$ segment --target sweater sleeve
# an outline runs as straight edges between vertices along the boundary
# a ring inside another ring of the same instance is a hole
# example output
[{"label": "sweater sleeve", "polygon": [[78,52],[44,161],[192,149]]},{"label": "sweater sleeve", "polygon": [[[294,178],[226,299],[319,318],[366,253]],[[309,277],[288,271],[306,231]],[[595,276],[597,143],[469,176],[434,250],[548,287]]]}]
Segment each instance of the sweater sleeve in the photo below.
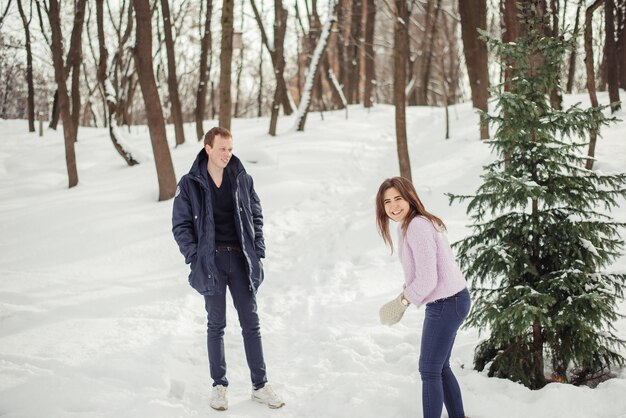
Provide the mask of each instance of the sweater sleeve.
[{"label": "sweater sleeve", "polygon": [[418,306],[423,304],[424,299],[437,287],[437,244],[435,235],[436,231],[430,220],[425,219],[417,216],[409,225],[405,239],[410,250],[414,263],[415,273],[404,290],[405,296],[411,303]]}]

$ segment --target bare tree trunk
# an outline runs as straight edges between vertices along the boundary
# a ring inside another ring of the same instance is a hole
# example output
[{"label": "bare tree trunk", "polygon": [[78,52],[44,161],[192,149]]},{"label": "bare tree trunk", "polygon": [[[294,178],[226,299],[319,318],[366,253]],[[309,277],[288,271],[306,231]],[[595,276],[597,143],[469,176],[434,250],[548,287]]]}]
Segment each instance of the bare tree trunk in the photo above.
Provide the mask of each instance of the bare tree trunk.
[{"label": "bare tree trunk", "polygon": [[54,92],[52,109],[51,113],[50,118],[49,128],[56,130],[57,128],[58,123],[60,114],[59,110],[58,89]]},{"label": "bare tree trunk", "polygon": [[[461,20],[463,45],[472,94],[472,100],[474,108],[480,109],[485,113],[488,109],[487,103],[489,95],[488,90],[489,84],[488,61],[487,47],[485,42],[480,39],[477,29],[486,30],[486,0],[478,0],[474,2],[470,2],[459,0],[459,12]],[[485,139],[489,138],[489,132],[487,124],[481,116],[480,127],[480,135],[481,139]]]},{"label": "bare tree trunk", "polygon": [[335,0],[331,13],[328,20],[322,30],[311,60],[303,92],[303,95],[299,105],[295,126],[297,131],[304,131],[306,120],[311,99],[311,95],[314,85],[315,80],[319,72],[319,67],[321,62],[321,58],[327,46],[331,29],[336,19],[337,8],[340,1]]},{"label": "bare tree trunk", "polygon": [[[242,46],[239,50],[239,56],[237,68],[236,85],[236,89],[235,87],[236,94],[234,110],[234,116],[236,119],[239,115],[240,103],[240,92],[241,76],[243,71],[244,49]],[[244,18],[244,14],[242,11],[240,25],[241,31],[243,31]],[[243,12],[245,5],[245,0],[241,0],[241,9]]]},{"label": "bare tree trunk", "polygon": [[[568,77],[566,87],[566,93],[572,93],[572,90],[575,76],[577,56],[577,43],[575,43],[572,50],[570,54],[569,60]],[[576,12],[574,31],[577,35],[579,29],[580,13],[584,0],[579,0]]]},{"label": "bare tree trunk", "polygon": [[153,71],[151,13],[149,0],[133,0],[136,19],[136,34],[135,57],[140,86],[142,91],[155,162],[159,187],[159,201],[167,200],[175,196],[176,184],[176,179],[166,136],[165,126],[161,104]]},{"label": "bare tree trunk", "polygon": [[337,8],[337,42],[336,57],[338,65],[338,80],[344,91],[348,84],[347,77],[348,79],[348,70],[347,68],[349,64],[345,58],[346,54],[345,30],[343,29],[347,26],[347,20],[345,10],[350,4],[350,0],[339,0],[339,5]]},{"label": "bare tree trunk", "polygon": [[[585,59],[587,79],[587,87],[591,102],[592,107],[596,108],[599,105],[596,93],[595,82],[595,75],[593,58],[592,37],[592,18],[595,11],[605,0],[596,0],[593,4],[586,9],[585,18],[584,40],[585,52]],[[597,129],[593,128],[590,131],[590,142],[588,152],[588,157],[585,168],[592,171],[595,154],[595,148],[598,134]]]},{"label": "bare tree trunk", "polygon": [[106,47],[104,31],[103,4],[103,0],[96,0],[97,29],[99,45],[99,52],[100,54],[97,71],[97,78],[105,94],[108,111],[108,121],[109,135],[115,149],[130,167],[139,163],[129,151],[125,149],[120,139],[120,135],[115,115],[117,104],[115,100],[115,93],[112,89],[112,85],[108,79],[108,70],[107,68],[108,54]]},{"label": "bare tree trunk", "polygon": [[232,55],[233,49],[232,40],[233,36],[234,0],[223,0],[221,23],[222,32],[221,43],[220,63],[219,112],[219,126],[230,130],[231,122],[232,108],[231,85],[231,75]]},{"label": "bare tree trunk", "polygon": [[61,27],[59,4],[57,0],[50,0],[50,4],[48,14],[51,31],[51,50],[53,59],[55,74],[55,78],[57,85],[59,114],[63,122],[66,162],[68,177],[69,188],[76,186],[78,183],[78,177],[74,144],[74,129],[69,107],[69,97],[66,82],[66,73],[63,61],[63,43]]},{"label": "bare tree trunk", "polygon": [[412,181],[410,160],[408,150],[406,127],[406,95],[405,90],[407,74],[407,59],[409,50],[408,43],[408,34],[409,14],[406,0],[395,0],[394,39],[394,88],[395,122],[398,157],[399,161],[400,175]]},{"label": "bare tree trunk", "polygon": [[[504,29],[502,37],[503,42],[507,43],[516,41],[520,34],[520,26],[518,16],[519,10],[518,6],[519,2],[518,0],[503,0],[502,9]],[[512,61],[506,62],[505,71],[505,91],[509,91],[510,87],[508,83],[510,79],[510,72],[509,66],[515,65]]]},{"label": "bare tree trunk", "polygon": [[168,88],[171,106],[171,110],[175,127],[176,145],[182,145],[185,141],[183,126],[183,120],[180,99],[178,89],[178,81],[176,73],[176,60],[174,50],[174,42],[171,27],[171,20],[168,0],[161,0],[164,28],[165,41],[168,65]]},{"label": "bare tree trunk", "polygon": [[420,87],[418,90],[417,104],[421,105],[428,105],[429,103],[428,96],[432,65],[432,58],[434,54],[434,44],[436,37],[436,32],[438,27],[437,23],[441,8],[441,0],[437,0],[434,10],[434,15],[430,27],[427,32],[426,37],[427,41],[426,50],[422,52],[422,58],[419,62],[421,67],[419,72],[420,78]]},{"label": "bare tree trunk", "polygon": [[615,17],[615,5],[614,0],[605,0],[605,46],[607,51],[611,51],[607,55],[607,79],[611,112],[613,113],[621,108],[620,102],[619,91],[618,64],[616,53],[617,49],[617,45],[615,41],[615,25],[614,21]]},{"label": "bare tree trunk", "polygon": [[364,95],[363,101],[364,103],[364,107],[368,108],[373,106],[373,92],[376,83],[375,64],[375,51],[373,46],[374,40],[375,23],[376,15],[376,8],[374,0],[366,0],[366,12],[365,35],[364,49],[365,59],[365,72]]},{"label": "bare tree trunk", "polygon": [[[257,8],[255,1],[251,0],[250,2],[261,34],[262,41],[270,55],[272,62],[273,68],[276,73],[276,59],[274,51],[274,48],[270,46],[266,33],[263,22]],[[282,79],[276,79],[276,82],[282,84],[280,89],[283,93],[283,94],[280,100],[283,107],[283,111],[285,115],[291,115],[293,111],[291,100],[289,98],[287,85],[283,77]]]},{"label": "bare tree trunk", "polygon": [[626,0],[618,0],[616,4],[617,28],[617,47],[619,82],[621,88],[626,89]]},{"label": "bare tree trunk", "polygon": [[[409,106],[422,105],[427,105],[427,94],[429,76],[424,83],[423,73],[427,67],[424,62],[430,54],[428,50],[429,43],[429,37],[434,30],[435,26],[431,23],[433,19],[431,18],[434,8],[434,0],[426,0],[423,10],[424,22],[422,27],[418,25],[422,32],[422,35],[414,53],[411,50],[411,46],[410,39],[407,40],[407,45],[409,57],[407,61],[408,65],[412,70],[408,75],[409,80],[406,87],[405,92]],[[407,37],[410,35],[407,30]]]},{"label": "bare tree trunk", "polygon": [[259,90],[257,98],[257,107],[258,105],[257,117],[262,117],[263,89],[264,82],[263,75],[263,45],[261,42],[260,48],[259,61],[259,65],[258,69],[259,73]]},{"label": "bare tree trunk", "polygon": [[5,8],[4,13],[3,11],[0,17],[0,28],[1,28],[7,15],[11,4],[11,0],[9,0]]},{"label": "bare tree trunk", "polygon": [[347,66],[348,73],[347,78],[346,94],[349,104],[359,103],[360,53],[361,28],[362,12],[362,0],[352,0],[351,19],[349,42],[347,48],[347,57],[348,61]]},{"label": "bare tree trunk", "polygon": [[[557,0],[551,0],[551,6],[552,26],[551,30],[548,26],[546,29],[547,35],[555,38],[559,38],[558,9],[559,5]],[[549,91],[550,97],[550,102],[553,109],[557,110],[561,110],[562,106],[562,97],[560,89],[555,87]],[[561,64],[559,62],[559,74],[558,81],[560,85]]]},{"label": "bare tree trunk", "polygon": [[[274,3],[275,16],[274,21],[274,44],[275,66],[275,74],[277,80],[284,79],[284,70],[285,66],[284,51],[284,42],[286,30],[288,14],[287,10],[283,8],[282,0],[275,0]],[[277,82],[272,105],[269,132],[270,136],[276,136],[276,130],[281,98],[286,93],[281,89],[285,88],[285,84]]]},{"label": "bare tree trunk", "polygon": [[77,0],[75,3],[74,23],[71,35],[67,61],[65,68],[66,76],[72,73],[71,108],[71,114],[73,125],[73,140],[77,141],[77,136],[80,118],[81,105],[80,94],[80,69],[82,62],[82,35],[85,18],[86,0]]},{"label": "bare tree trunk", "polygon": [[204,136],[203,121],[205,112],[207,88],[209,75],[208,64],[208,57],[211,46],[211,26],[212,4],[212,0],[207,0],[207,7],[205,19],[204,35],[201,42],[200,69],[199,80],[196,99],[196,110],[195,114],[196,124],[196,133],[198,141],[203,140]]},{"label": "bare tree trunk", "polygon": [[30,12],[30,17],[27,19],[26,15],[23,9],[22,0],[18,0],[17,3],[20,15],[25,31],[25,40],[27,64],[26,76],[28,89],[27,110],[28,116],[29,132],[35,132],[35,122],[34,99],[33,65],[32,58],[30,34],[30,23],[32,16],[32,6]]}]

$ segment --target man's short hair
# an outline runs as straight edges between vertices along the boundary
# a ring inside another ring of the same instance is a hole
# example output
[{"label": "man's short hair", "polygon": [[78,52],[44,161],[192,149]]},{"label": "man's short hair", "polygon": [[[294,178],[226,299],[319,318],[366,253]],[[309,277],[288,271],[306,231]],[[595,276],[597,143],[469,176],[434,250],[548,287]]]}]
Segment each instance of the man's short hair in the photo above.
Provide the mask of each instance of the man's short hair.
[{"label": "man's short hair", "polygon": [[215,136],[220,136],[228,138],[232,138],[232,134],[231,133],[228,129],[220,127],[213,127],[205,134],[204,139],[204,144],[213,147],[214,141]]}]

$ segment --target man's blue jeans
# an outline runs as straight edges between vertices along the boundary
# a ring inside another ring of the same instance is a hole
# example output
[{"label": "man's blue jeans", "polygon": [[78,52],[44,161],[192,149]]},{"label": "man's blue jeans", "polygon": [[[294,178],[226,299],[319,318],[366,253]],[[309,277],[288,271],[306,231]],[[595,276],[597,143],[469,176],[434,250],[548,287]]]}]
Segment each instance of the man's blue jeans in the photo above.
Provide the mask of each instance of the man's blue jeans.
[{"label": "man's blue jeans", "polygon": [[226,324],[226,287],[228,287],[235,307],[237,311],[242,332],[246,357],[251,376],[252,385],[256,389],[263,387],[267,381],[262,345],[259,320],[255,294],[251,291],[244,254],[240,251],[230,250],[217,250],[215,254],[215,261],[220,274],[219,289],[219,295],[205,296],[205,306],[207,313],[207,344],[211,378],[213,379],[213,386],[218,385],[228,386],[228,381],[226,377],[226,366],[223,337]]},{"label": "man's blue jeans", "polygon": [[465,417],[460,387],[449,365],[452,348],[459,328],[469,312],[471,304],[470,297],[468,290],[464,290],[448,298],[427,304],[423,328],[419,366],[422,382],[422,401],[424,418],[440,418],[444,404],[450,418],[461,418]]}]

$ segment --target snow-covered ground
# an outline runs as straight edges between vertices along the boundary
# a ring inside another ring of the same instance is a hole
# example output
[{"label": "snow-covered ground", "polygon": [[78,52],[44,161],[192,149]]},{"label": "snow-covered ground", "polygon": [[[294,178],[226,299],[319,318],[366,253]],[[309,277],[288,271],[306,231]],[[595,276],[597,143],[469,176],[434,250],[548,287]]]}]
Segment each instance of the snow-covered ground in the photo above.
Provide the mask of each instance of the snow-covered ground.
[{"label": "snow-covered ground", "polygon": [[[374,195],[382,179],[398,174],[393,107],[380,105],[369,111],[358,106],[350,107],[348,121],[343,111],[309,115],[305,133],[292,132],[293,118],[280,118],[278,138],[267,136],[268,119],[233,120],[235,151],[252,175],[264,209],[267,251],[266,280],[259,290],[259,307],[269,380],[288,403],[282,410],[270,410],[249,400],[250,385],[236,313],[230,305],[225,340],[228,365],[230,410],[219,413],[208,406],[210,388],[205,343],[205,316],[202,298],[187,284],[188,271],[172,237],[170,220],[172,201],[159,202],[155,168],[152,160],[131,168],[116,154],[105,129],[81,128],[76,149],[80,184],[68,190],[62,133],[47,130],[43,138],[27,133],[26,121],[0,121],[0,417],[183,417],[206,416],[251,417],[338,417],[383,418],[421,416],[421,384],[417,368],[423,311],[412,308],[398,326],[386,327],[378,323],[378,308],[401,290],[401,267],[375,232]],[[468,233],[464,207],[448,205],[444,192],[472,193],[480,183],[481,166],[490,160],[488,147],[478,141],[477,117],[467,103],[451,109],[451,140],[444,140],[443,108],[408,108],[408,133],[414,182],[428,209],[446,220],[452,242]],[[473,328],[460,331],[453,354],[453,368],[459,379],[470,418],[537,417],[626,418],[626,369],[596,389],[554,383],[536,392],[506,380],[490,378],[472,369],[473,349],[481,338]],[[605,130],[597,148],[597,168],[606,172],[626,169],[626,121]],[[186,126],[187,144],[171,150],[178,179],[187,171],[201,146],[193,140],[194,126]],[[152,154],[146,127],[133,128],[127,140],[150,158]],[[626,319],[616,322],[619,337],[626,339]],[[626,204],[614,212],[615,218],[626,222]],[[626,257],[621,257],[613,269],[626,271]],[[621,313],[626,314],[626,303],[620,303]],[[584,97],[567,97],[570,102]]]}]

